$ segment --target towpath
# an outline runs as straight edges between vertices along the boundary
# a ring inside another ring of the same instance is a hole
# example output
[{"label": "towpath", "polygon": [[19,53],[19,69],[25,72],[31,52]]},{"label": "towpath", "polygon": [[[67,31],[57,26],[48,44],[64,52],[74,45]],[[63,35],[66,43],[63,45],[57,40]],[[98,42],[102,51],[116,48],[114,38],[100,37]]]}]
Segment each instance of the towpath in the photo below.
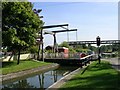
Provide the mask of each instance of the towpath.
[{"label": "towpath", "polygon": [[107,59],[103,59],[101,60],[109,61],[112,65],[112,67],[119,71],[120,71],[120,58],[105,58]]}]

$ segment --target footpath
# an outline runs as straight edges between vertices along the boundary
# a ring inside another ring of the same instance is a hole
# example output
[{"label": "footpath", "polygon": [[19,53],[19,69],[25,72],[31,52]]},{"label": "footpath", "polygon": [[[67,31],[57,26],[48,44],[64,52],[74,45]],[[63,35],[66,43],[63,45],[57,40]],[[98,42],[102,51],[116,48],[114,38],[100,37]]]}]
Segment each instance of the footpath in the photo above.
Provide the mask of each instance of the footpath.
[{"label": "footpath", "polygon": [[104,60],[107,61],[111,63],[112,67],[119,71],[120,71],[120,58],[107,58],[103,59],[100,60]]}]

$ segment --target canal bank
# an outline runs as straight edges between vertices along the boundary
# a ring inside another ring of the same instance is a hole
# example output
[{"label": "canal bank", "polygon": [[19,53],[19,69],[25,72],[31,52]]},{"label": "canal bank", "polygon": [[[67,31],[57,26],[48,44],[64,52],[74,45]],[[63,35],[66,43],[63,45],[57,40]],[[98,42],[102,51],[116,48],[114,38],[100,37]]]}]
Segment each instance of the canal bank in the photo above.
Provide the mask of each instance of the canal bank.
[{"label": "canal bank", "polygon": [[116,70],[113,68],[112,67],[110,63],[105,61],[101,61],[100,65],[97,61],[96,61],[92,63],[88,66],[81,72],[81,70],[76,71],[76,74],[74,74],[75,76],[71,79],[69,81],[69,77],[68,76],[70,75],[68,75],[65,77],[61,79],[57,82],[53,84],[53,85],[48,88],[48,90],[52,90],[53,89],[58,90],[56,89],[63,90],[80,90],[87,89],[85,90],[91,89],[89,90],[96,89],[94,90],[103,89],[112,89],[110,88],[117,90],[119,90],[120,89],[119,84],[120,83],[119,78],[120,72]]},{"label": "canal bank", "polygon": [[50,70],[55,69],[59,67],[59,64],[54,63],[52,64],[46,65],[41,67],[35,68],[29,70],[19,71],[21,72],[12,73],[4,75],[0,75],[2,76],[2,80],[1,78],[2,82],[1,80],[0,82],[5,83],[9,82],[7,81],[11,82],[16,81],[18,79],[26,78],[32,76],[33,76],[37,73],[40,73],[45,72]]},{"label": "canal bank", "polygon": [[31,75],[27,75],[29,76],[25,78],[21,77],[23,78],[18,78],[17,80],[11,81],[9,79],[9,82],[3,83],[1,87],[3,89],[1,90],[5,90],[5,88],[19,88],[17,89],[21,88],[22,89],[27,88],[31,88],[35,89],[36,88],[44,90],[46,89],[53,84],[59,80],[63,77],[70,73],[71,72],[77,69],[79,67],[73,66],[59,66],[58,68],[49,70],[45,72],[39,73],[39,72],[32,76]]},{"label": "canal bank", "polygon": [[89,67],[89,65],[87,66],[83,66],[83,68],[80,68],[80,67],[70,73],[63,77],[55,83],[47,88],[47,90],[53,90],[53,89],[57,90],[68,81],[77,74],[81,71],[83,70],[84,72],[88,66]]}]

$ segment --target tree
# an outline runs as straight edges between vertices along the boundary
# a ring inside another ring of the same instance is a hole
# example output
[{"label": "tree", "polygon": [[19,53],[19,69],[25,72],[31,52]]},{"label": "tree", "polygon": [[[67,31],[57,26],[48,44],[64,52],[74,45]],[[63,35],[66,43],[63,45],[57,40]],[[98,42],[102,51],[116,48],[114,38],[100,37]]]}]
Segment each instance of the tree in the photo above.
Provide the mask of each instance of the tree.
[{"label": "tree", "polygon": [[40,28],[43,24],[42,20],[40,20],[38,16],[34,13],[32,9],[33,9],[33,5],[29,2],[3,2],[2,5],[2,28],[3,44],[2,44],[3,46],[8,48],[15,54],[17,51],[18,53],[18,60],[17,64],[19,64],[20,57],[20,53],[22,49],[23,50],[27,48],[36,43],[36,33],[42,28]]},{"label": "tree", "polygon": [[58,46],[62,47],[66,47],[69,48],[69,52],[71,53],[75,53],[76,51],[70,46],[69,45],[65,40],[64,42],[63,42]]},{"label": "tree", "polygon": [[34,54],[38,52],[38,50],[37,46],[31,46],[29,49],[30,53]]},{"label": "tree", "polygon": [[65,42],[63,42],[58,46],[62,47],[66,47],[69,48],[69,44],[68,43],[64,41]]},{"label": "tree", "polygon": [[87,49],[87,48],[86,44],[82,44],[83,49]]},{"label": "tree", "polygon": [[112,52],[117,51],[118,51],[120,45],[118,44],[112,44]]}]

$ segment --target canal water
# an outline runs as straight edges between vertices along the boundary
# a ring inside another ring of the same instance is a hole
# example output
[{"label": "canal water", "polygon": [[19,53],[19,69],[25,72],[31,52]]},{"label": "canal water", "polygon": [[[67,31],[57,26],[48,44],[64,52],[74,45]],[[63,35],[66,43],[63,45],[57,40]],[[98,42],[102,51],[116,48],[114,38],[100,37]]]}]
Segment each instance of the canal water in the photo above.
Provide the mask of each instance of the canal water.
[{"label": "canal water", "polygon": [[3,83],[2,86],[2,90],[5,90],[7,88],[40,88],[44,89],[47,88],[60,79],[64,76],[68,74],[72,71],[78,68],[79,67],[66,66],[68,67],[62,66],[60,66],[60,67],[54,70],[52,70],[42,73],[37,73],[36,75],[32,76],[22,79],[17,80],[13,82],[9,82],[9,80],[7,83]]}]

